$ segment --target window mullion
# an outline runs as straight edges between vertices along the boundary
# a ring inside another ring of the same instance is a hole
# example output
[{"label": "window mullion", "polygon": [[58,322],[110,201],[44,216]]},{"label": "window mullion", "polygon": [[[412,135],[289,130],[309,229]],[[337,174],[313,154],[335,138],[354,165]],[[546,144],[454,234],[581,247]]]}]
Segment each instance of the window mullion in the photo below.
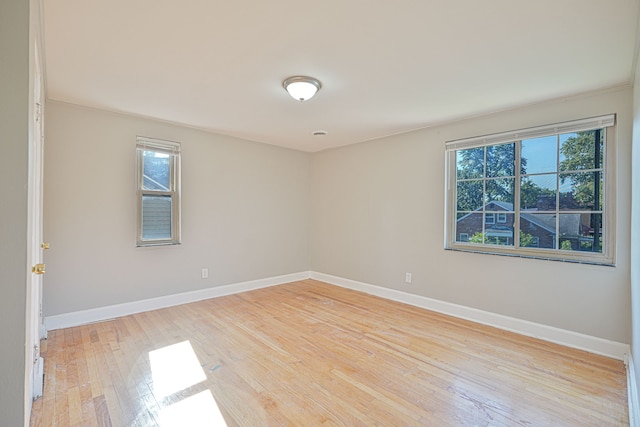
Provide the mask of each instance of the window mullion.
[{"label": "window mullion", "polygon": [[147,196],[173,196],[175,193],[175,191],[171,191],[151,190],[143,190],[145,189],[141,190],[142,195]]},{"label": "window mullion", "polygon": [[556,189],[555,214],[555,249],[560,251],[560,211],[559,207],[560,199],[560,135],[556,135]]},{"label": "window mullion", "polygon": [[487,192],[486,193],[487,175],[487,148],[485,145],[483,152],[484,159],[483,162],[483,183],[482,206],[482,244],[486,244],[487,240],[486,231],[486,206],[487,200],[486,196]]},{"label": "window mullion", "polygon": [[521,181],[520,174],[521,176],[521,141],[515,141],[515,150],[514,159],[515,163],[514,192],[514,205],[513,209],[514,221],[513,226],[514,244],[515,249],[520,247],[520,232],[519,234],[520,226],[520,203],[521,197],[520,193]]}]

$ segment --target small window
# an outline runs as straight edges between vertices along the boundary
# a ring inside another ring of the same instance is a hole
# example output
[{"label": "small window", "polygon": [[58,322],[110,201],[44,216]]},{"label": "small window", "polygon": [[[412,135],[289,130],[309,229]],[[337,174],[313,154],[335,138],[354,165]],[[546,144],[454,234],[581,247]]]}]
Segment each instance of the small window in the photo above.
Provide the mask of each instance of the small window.
[{"label": "small window", "polygon": [[[614,223],[614,156],[610,155],[615,143],[615,114],[492,135],[447,142],[447,235],[446,248],[453,249],[612,265],[614,261]],[[469,237],[466,241],[448,236],[461,236],[463,232]]]},{"label": "small window", "polygon": [[467,242],[469,241],[469,237],[468,233],[460,233],[459,237],[459,241],[462,242]]},{"label": "small window", "polygon": [[533,247],[539,247],[539,237],[534,236],[532,240],[531,245]]},{"label": "small window", "polygon": [[138,213],[137,230],[137,246],[180,244],[180,143],[137,137],[137,209]]}]

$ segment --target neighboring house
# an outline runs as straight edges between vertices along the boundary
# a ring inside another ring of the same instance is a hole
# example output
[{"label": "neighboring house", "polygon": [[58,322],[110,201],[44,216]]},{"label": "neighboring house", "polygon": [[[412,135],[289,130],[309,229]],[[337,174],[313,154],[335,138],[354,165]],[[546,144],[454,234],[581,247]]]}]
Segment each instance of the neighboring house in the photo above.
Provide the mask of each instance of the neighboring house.
[{"label": "neighboring house", "polygon": [[[546,210],[543,205],[547,202],[542,197],[536,207],[521,212],[520,225],[521,232],[531,236],[525,246],[556,249],[556,214],[550,213],[536,213],[540,210]],[[485,243],[507,245],[513,245],[514,226],[513,204],[499,201],[491,201],[484,206]],[[591,250],[594,230],[591,226],[591,214],[567,213],[561,212],[558,226],[559,230],[561,243],[568,240],[572,250]],[[465,242],[471,241],[474,235],[482,232],[483,222],[482,207],[475,211],[462,216],[457,220],[456,229],[456,241]]]}]

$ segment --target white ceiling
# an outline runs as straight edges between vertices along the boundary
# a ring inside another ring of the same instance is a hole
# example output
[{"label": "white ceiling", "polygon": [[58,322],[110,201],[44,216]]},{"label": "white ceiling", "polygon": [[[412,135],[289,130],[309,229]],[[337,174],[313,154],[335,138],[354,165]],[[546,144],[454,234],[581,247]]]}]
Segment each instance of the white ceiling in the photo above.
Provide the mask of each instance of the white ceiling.
[{"label": "white ceiling", "polygon": [[[563,96],[630,83],[633,72],[639,0],[405,0],[385,1],[357,0],[325,0],[314,2],[302,0],[172,0],[44,0],[47,95],[50,99],[165,120],[229,135],[310,152],[355,143],[457,119]],[[314,76],[324,85],[314,99],[301,103],[290,98],[280,84],[287,77],[300,74]],[[329,132],[327,136],[312,136],[317,129]]]}]

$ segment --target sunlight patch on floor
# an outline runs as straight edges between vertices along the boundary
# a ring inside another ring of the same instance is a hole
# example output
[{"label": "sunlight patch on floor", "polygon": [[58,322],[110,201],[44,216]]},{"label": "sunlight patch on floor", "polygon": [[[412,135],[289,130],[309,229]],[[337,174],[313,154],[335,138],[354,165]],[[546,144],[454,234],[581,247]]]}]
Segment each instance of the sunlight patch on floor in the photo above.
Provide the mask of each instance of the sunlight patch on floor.
[{"label": "sunlight patch on floor", "polygon": [[162,409],[160,413],[160,425],[163,427],[182,427],[186,426],[193,427],[226,427],[227,425],[222,415],[210,390],[206,390]]},{"label": "sunlight patch on floor", "polygon": [[[152,373],[154,396],[159,400],[183,391],[206,380],[207,378],[202,366],[189,341],[188,340],[149,352],[149,359]],[[194,427],[226,427],[227,425],[210,390],[206,390],[185,398],[161,409],[159,422],[162,427],[181,427],[185,426]]]},{"label": "sunlight patch on floor", "polygon": [[166,397],[206,380],[206,376],[196,355],[189,341],[182,342],[149,352],[149,358],[152,372],[154,396],[158,399]]}]

